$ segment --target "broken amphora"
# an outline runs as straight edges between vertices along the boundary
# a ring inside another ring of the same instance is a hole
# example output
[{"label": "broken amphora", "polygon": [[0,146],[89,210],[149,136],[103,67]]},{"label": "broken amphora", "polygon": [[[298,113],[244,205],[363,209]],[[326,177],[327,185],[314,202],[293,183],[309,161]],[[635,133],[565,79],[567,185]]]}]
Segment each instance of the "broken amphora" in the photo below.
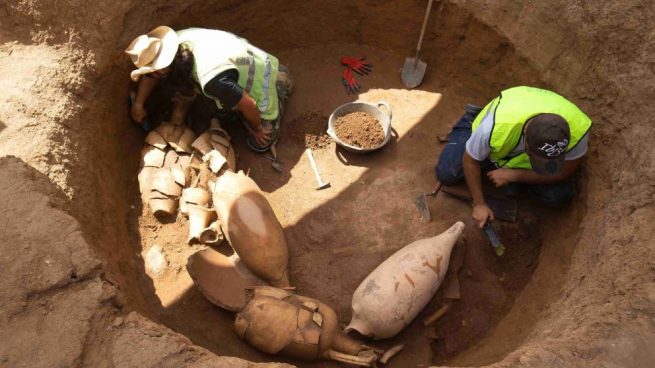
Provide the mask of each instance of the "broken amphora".
[{"label": "broken amphora", "polygon": [[443,233],[434,237],[418,240],[399,250],[381,264],[365,278],[356,290],[352,299],[352,319],[345,332],[355,330],[363,335],[377,339],[389,338],[397,334],[416,317],[434,295],[446,274],[452,250],[465,226],[462,222],[457,222]]},{"label": "broken amphora", "polygon": [[233,248],[247,266],[252,272],[272,285],[278,287],[288,287],[288,251],[283,229],[269,203],[255,182],[241,172],[237,173],[227,171],[218,178],[213,186],[213,203],[216,210],[226,236]]},{"label": "broken amphora", "polygon": [[242,310],[247,304],[247,288],[266,284],[267,283],[250,272],[235,253],[229,257],[211,248],[207,248],[190,255],[187,264],[187,269],[196,286],[207,299],[214,304],[224,309],[235,312]]},{"label": "broken amphora", "polygon": [[328,359],[360,366],[373,367],[383,352],[364,345],[340,330],[336,314],[333,309],[321,302],[311,298],[297,295],[290,291],[266,286],[260,286],[249,289],[248,302],[244,309],[236,315],[235,329],[238,336],[252,346],[268,354],[280,354],[307,361],[322,359]]}]

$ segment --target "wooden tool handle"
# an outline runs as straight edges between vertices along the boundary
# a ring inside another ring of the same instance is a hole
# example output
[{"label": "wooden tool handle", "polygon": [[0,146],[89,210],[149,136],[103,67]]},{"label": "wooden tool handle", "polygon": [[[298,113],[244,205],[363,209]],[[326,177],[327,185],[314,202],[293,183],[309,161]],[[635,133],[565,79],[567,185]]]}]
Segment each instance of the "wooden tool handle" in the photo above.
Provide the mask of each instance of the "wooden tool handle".
[{"label": "wooden tool handle", "polygon": [[429,0],[429,1],[424,18],[424,19],[419,39],[417,46],[416,57],[417,61],[419,53],[422,43],[426,28],[429,16],[433,2],[433,0]]}]

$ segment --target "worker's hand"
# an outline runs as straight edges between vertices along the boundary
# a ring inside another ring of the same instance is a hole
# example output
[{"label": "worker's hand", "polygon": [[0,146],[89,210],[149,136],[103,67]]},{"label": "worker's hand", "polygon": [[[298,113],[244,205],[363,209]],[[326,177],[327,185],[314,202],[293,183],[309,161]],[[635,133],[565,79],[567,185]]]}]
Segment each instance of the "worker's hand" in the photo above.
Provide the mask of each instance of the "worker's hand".
[{"label": "worker's hand", "polygon": [[494,220],[494,215],[492,210],[488,207],[486,203],[480,204],[474,204],[473,209],[472,216],[478,224],[480,228],[483,228],[486,223],[490,220]]},{"label": "worker's hand", "polygon": [[373,67],[370,63],[365,61],[366,57],[352,57],[344,56],[341,60],[341,64],[349,68],[357,73],[361,75],[366,75],[371,72]]},{"label": "worker's hand", "polygon": [[260,122],[259,129],[255,130],[251,129],[250,133],[258,145],[263,146],[265,146],[269,141],[271,132],[270,129],[265,128]]},{"label": "worker's hand", "polygon": [[145,118],[147,114],[147,113],[143,105],[137,104],[133,104],[131,110],[131,116],[134,121],[135,122],[141,124]]},{"label": "worker's hand", "polygon": [[494,170],[488,172],[487,175],[492,182],[493,182],[496,187],[504,186],[515,181],[515,171],[512,169],[501,168]]},{"label": "worker's hand", "polygon": [[346,90],[347,94],[354,94],[358,93],[360,89],[360,85],[359,84],[354,77],[350,69],[346,68],[343,73],[342,80],[342,82]]}]

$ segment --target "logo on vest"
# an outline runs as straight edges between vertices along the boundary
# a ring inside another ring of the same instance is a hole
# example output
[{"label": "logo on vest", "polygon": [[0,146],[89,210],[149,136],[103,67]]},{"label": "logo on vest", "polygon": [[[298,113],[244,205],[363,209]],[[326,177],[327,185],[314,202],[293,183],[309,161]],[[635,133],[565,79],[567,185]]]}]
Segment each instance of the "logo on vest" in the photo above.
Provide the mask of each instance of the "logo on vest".
[{"label": "logo on vest", "polygon": [[569,143],[567,139],[553,143],[545,142],[541,147],[537,147],[549,157],[556,157],[562,154],[565,150]]}]

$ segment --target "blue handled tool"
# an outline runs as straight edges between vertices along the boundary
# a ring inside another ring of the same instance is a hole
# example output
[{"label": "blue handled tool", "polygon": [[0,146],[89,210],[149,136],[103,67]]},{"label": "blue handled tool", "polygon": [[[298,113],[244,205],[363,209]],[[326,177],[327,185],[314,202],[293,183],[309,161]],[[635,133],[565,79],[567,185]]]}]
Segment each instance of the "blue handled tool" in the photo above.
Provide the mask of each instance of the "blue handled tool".
[{"label": "blue handled tool", "polygon": [[497,234],[495,230],[489,222],[487,222],[484,226],[484,231],[491,243],[493,248],[494,248],[495,252],[498,256],[502,256],[505,252],[505,248],[499,239]]}]

